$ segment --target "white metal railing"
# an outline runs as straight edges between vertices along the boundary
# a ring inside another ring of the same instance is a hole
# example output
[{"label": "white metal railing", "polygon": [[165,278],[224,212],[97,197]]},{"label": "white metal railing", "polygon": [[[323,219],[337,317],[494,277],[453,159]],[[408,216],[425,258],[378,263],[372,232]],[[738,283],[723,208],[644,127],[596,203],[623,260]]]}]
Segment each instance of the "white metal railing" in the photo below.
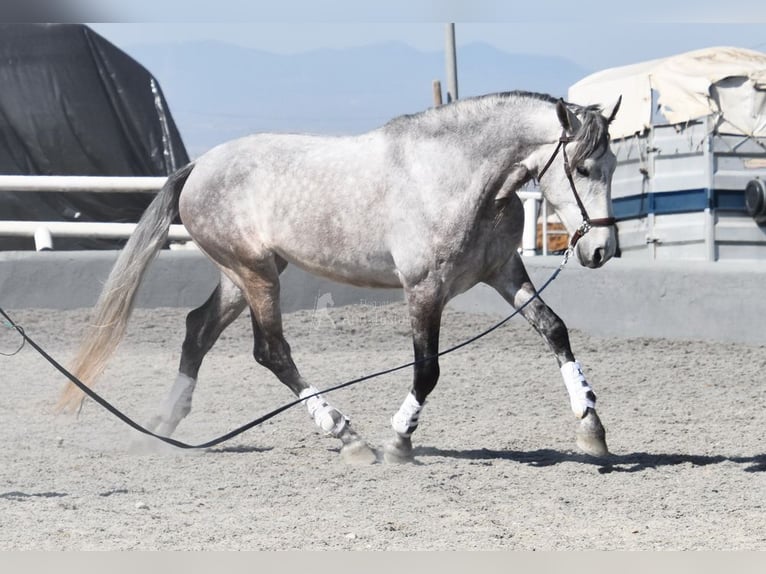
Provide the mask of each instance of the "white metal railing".
[{"label": "white metal railing", "polygon": [[33,192],[68,192],[77,191],[100,192],[157,192],[164,184],[167,177],[118,177],[96,176],[35,176],[13,175],[0,175],[0,191]]},{"label": "white metal railing", "polygon": [[[0,191],[31,192],[137,192],[156,193],[166,181],[166,177],[113,177],[91,176],[34,176],[0,175]],[[124,239],[130,236],[136,227],[134,223],[112,223],[69,221],[0,221],[0,236],[33,237],[37,251],[53,249],[53,237],[81,237],[115,239]],[[540,192],[536,190],[522,190],[517,192],[524,205],[525,215],[525,224],[522,243],[522,254],[528,256],[536,254],[538,216],[542,205],[542,254],[547,256],[548,234],[546,205]],[[170,241],[190,241],[190,236],[183,225],[171,225],[169,236]]]},{"label": "white metal railing", "polygon": [[[80,192],[84,191],[96,193],[102,192],[121,193],[137,192],[144,193],[156,193],[165,183],[167,177],[117,177],[95,176],[36,176],[4,175],[0,178],[0,191],[29,192]],[[0,236],[25,237],[33,237],[37,251],[53,249],[53,237],[84,237],[106,239],[124,239],[130,236],[137,225],[133,223],[89,222],[77,221],[0,221]],[[173,241],[187,241],[191,238],[183,225],[171,225],[169,239]]]}]

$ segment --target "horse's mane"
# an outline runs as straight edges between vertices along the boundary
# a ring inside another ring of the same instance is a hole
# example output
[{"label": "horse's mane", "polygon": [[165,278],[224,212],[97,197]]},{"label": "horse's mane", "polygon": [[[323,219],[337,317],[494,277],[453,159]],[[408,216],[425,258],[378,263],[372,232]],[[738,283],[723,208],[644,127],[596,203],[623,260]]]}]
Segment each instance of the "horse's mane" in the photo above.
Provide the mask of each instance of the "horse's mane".
[{"label": "horse's mane", "polygon": [[[412,114],[407,114],[394,118],[382,128],[387,131],[402,132],[414,128],[421,129],[434,135],[448,131],[450,127],[462,118],[485,115],[488,110],[507,103],[513,99],[534,100],[554,105],[560,100],[548,94],[518,90],[489,94],[467,98]],[[576,114],[582,124],[573,138],[578,143],[570,158],[572,165],[577,165],[602,147],[606,149],[609,140],[608,123],[601,113],[601,107],[597,105],[584,106],[568,102],[563,103]]]},{"label": "horse's mane", "polygon": [[575,139],[578,143],[570,159],[572,166],[580,165],[587,158],[595,154],[597,150],[602,149],[601,153],[605,153],[609,144],[609,121],[601,114],[602,108],[597,105],[583,106],[567,103],[567,106],[571,108],[582,122],[580,127],[575,135]]}]

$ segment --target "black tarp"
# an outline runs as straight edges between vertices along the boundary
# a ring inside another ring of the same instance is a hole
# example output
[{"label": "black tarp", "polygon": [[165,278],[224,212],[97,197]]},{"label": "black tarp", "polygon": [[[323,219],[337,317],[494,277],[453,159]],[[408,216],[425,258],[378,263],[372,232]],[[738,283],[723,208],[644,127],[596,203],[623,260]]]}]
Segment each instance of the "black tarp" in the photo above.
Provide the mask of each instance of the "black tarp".
[{"label": "black tarp", "polygon": [[[158,82],[137,62],[86,26],[74,24],[0,24],[0,174],[31,175],[165,176],[187,163],[189,159]],[[152,198],[151,194],[133,193],[0,192],[0,220],[136,222]],[[56,249],[114,247],[116,242],[59,238],[54,241]],[[32,239],[0,237],[0,250],[33,248]]]}]

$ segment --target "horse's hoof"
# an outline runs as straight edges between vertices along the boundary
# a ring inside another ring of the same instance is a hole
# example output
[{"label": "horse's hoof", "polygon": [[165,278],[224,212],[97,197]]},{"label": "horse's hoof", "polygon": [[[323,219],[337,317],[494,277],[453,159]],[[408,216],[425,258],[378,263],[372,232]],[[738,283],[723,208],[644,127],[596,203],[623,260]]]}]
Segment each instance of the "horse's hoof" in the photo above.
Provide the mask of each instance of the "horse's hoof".
[{"label": "horse's hoof", "polygon": [[364,441],[360,439],[343,445],[340,452],[342,460],[347,464],[360,465],[368,465],[377,462],[377,456],[374,450]]},{"label": "horse's hoof", "polygon": [[152,432],[157,433],[158,428],[163,421],[162,417],[159,415],[155,415],[144,425],[146,429]]},{"label": "horse's hoof", "polygon": [[159,436],[168,437],[172,436],[178,426],[178,422],[172,422],[159,415],[156,415],[146,423],[145,428],[151,432]]},{"label": "horse's hoof", "polygon": [[591,456],[601,458],[609,456],[609,453],[605,438],[605,430],[596,412],[592,409],[588,409],[586,416],[582,420],[576,432],[576,444],[583,452]]},{"label": "horse's hoof", "polygon": [[414,462],[414,458],[411,437],[403,437],[398,435],[395,439],[386,445],[384,449],[384,459],[386,463],[399,464]]},{"label": "horse's hoof", "polygon": [[143,434],[136,437],[128,444],[128,452],[132,454],[169,454],[178,452],[177,448],[156,438]]}]

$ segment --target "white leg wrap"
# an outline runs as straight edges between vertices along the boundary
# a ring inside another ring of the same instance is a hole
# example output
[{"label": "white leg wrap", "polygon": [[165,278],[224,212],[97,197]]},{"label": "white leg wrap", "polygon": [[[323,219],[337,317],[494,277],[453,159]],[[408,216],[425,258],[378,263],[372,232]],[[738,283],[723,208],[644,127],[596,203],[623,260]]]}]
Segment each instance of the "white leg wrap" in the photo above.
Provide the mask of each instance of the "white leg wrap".
[{"label": "white leg wrap", "polygon": [[162,405],[161,412],[164,419],[175,426],[191,411],[192,397],[196,384],[196,380],[189,377],[179,372],[168,396]]},{"label": "white leg wrap", "polygon": [[426,402],[420,404],[412,393],[409,393],[405,400],[396,414],[392,417],[391,422],[393,429],[399,434],[406,437],[410,436],[411,434],[418,425],[420,414]]},{"label": "white leg wrap", "polygon": [[340,419],[337,423],[331,413],[334,411],[340,413],[333,407],[327,403],[321,395],[308,397],[319,392],[315,387],[311,386],[300,392],[299,398],[310,397],[303,401],[307,408],[310,416],[312,417],[317,426],[327,433],[338,436],[346,426],[348,419],[341,415]]},{"label": "white leg wrap", "polygon": [[595,396],[582,371],[580,364],[577,362],[568,362],[561,366],[561,372],[569,395],[572,410],[579,419],[585,416],[587,408],[595,408]]}]

